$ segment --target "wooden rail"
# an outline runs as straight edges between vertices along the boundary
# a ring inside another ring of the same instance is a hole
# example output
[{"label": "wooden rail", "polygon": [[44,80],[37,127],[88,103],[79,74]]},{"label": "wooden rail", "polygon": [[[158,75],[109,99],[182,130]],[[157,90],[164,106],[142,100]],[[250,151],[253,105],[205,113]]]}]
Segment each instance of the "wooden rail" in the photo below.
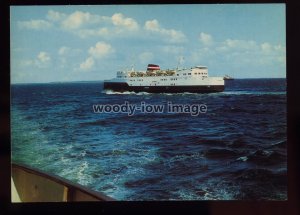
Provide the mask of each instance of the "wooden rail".
[{"label": "wooden rail", "polygon": [[109,197],[104,194],[100,192],[94,191],[90,189],[79,184],[75,183],[63,178],[52,174],[46,173],[40,170],[24,165],[16,164],[12,164],[12,201],[15,202],[21,201],[22,202],[63,202],[86,201],[114,201],[114,199]]}]

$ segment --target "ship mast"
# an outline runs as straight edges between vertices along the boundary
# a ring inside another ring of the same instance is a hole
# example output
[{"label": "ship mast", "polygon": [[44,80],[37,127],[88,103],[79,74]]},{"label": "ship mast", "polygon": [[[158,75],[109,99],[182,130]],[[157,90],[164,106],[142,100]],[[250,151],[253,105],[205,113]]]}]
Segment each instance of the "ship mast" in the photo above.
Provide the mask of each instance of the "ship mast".
[{"label": "ship mast", "polygon": [[180,56],[178,60],[177,66],[176,69],[177,71],[179,69],[179,65],[181,65],[184,61],[184,57],[182,56]]}]

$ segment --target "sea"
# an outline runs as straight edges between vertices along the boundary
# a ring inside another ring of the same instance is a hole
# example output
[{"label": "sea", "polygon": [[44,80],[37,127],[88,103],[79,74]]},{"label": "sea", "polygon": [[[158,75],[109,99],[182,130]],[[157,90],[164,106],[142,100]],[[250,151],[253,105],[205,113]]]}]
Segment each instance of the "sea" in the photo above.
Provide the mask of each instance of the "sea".
[{"label": "sea", "polygon": [[[225,92],[202,94],[192,93],[160,94],[104,91],[102,81],[86,82],[30,84],[11,84],[11,138],[12,162],[27,165],[64,178],[105,194],[117,200],[131,201],[138,200],[158,201],[163,200],[287,200],[287,112],[286,79],[237,79],[225,82]],[[163,112],[137,111],[133,114],[123,111],[111,111],[95,112],[94,105],[120,105],[142,106],[160,105],[165,107]],[[185,107],[205,105],[207,110],[198,114],[187,112],[169,112],[166,106],[171,103],[181,105]]]}]

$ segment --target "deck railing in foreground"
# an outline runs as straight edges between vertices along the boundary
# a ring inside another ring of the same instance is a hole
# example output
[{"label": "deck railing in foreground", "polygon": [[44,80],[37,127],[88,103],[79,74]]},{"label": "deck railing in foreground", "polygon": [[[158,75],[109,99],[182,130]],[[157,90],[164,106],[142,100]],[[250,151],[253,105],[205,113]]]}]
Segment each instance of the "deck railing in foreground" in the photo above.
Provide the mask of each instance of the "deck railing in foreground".
[{"label": "deck railing in foreground", "polygon": [[94,191],[90,189],[79,184],[75,183],[63,178],[52,174],[46,173],[40,170],[24,165],[16,164],[12,164],[12,170],[11,174],[12,178],[12,202],[63,202],[86,201],[114,201],[114,199],[109,197],[104,194],[100,192]]}]

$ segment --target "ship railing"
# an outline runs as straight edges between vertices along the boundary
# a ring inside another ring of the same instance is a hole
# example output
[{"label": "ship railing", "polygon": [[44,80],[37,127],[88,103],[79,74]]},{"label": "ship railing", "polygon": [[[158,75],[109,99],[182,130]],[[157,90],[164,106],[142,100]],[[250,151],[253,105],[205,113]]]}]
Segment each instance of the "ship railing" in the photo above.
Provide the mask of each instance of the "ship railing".
[{"label": "ship railing", "polygon": [[86,187],[63,178],[56,175],[50,174],[23,164],[17,164],[13,163],[12,165],[11,178],[12,202],[63,202],[86,201],[114,201],[114,199],[100,192],[92,190]]}]

